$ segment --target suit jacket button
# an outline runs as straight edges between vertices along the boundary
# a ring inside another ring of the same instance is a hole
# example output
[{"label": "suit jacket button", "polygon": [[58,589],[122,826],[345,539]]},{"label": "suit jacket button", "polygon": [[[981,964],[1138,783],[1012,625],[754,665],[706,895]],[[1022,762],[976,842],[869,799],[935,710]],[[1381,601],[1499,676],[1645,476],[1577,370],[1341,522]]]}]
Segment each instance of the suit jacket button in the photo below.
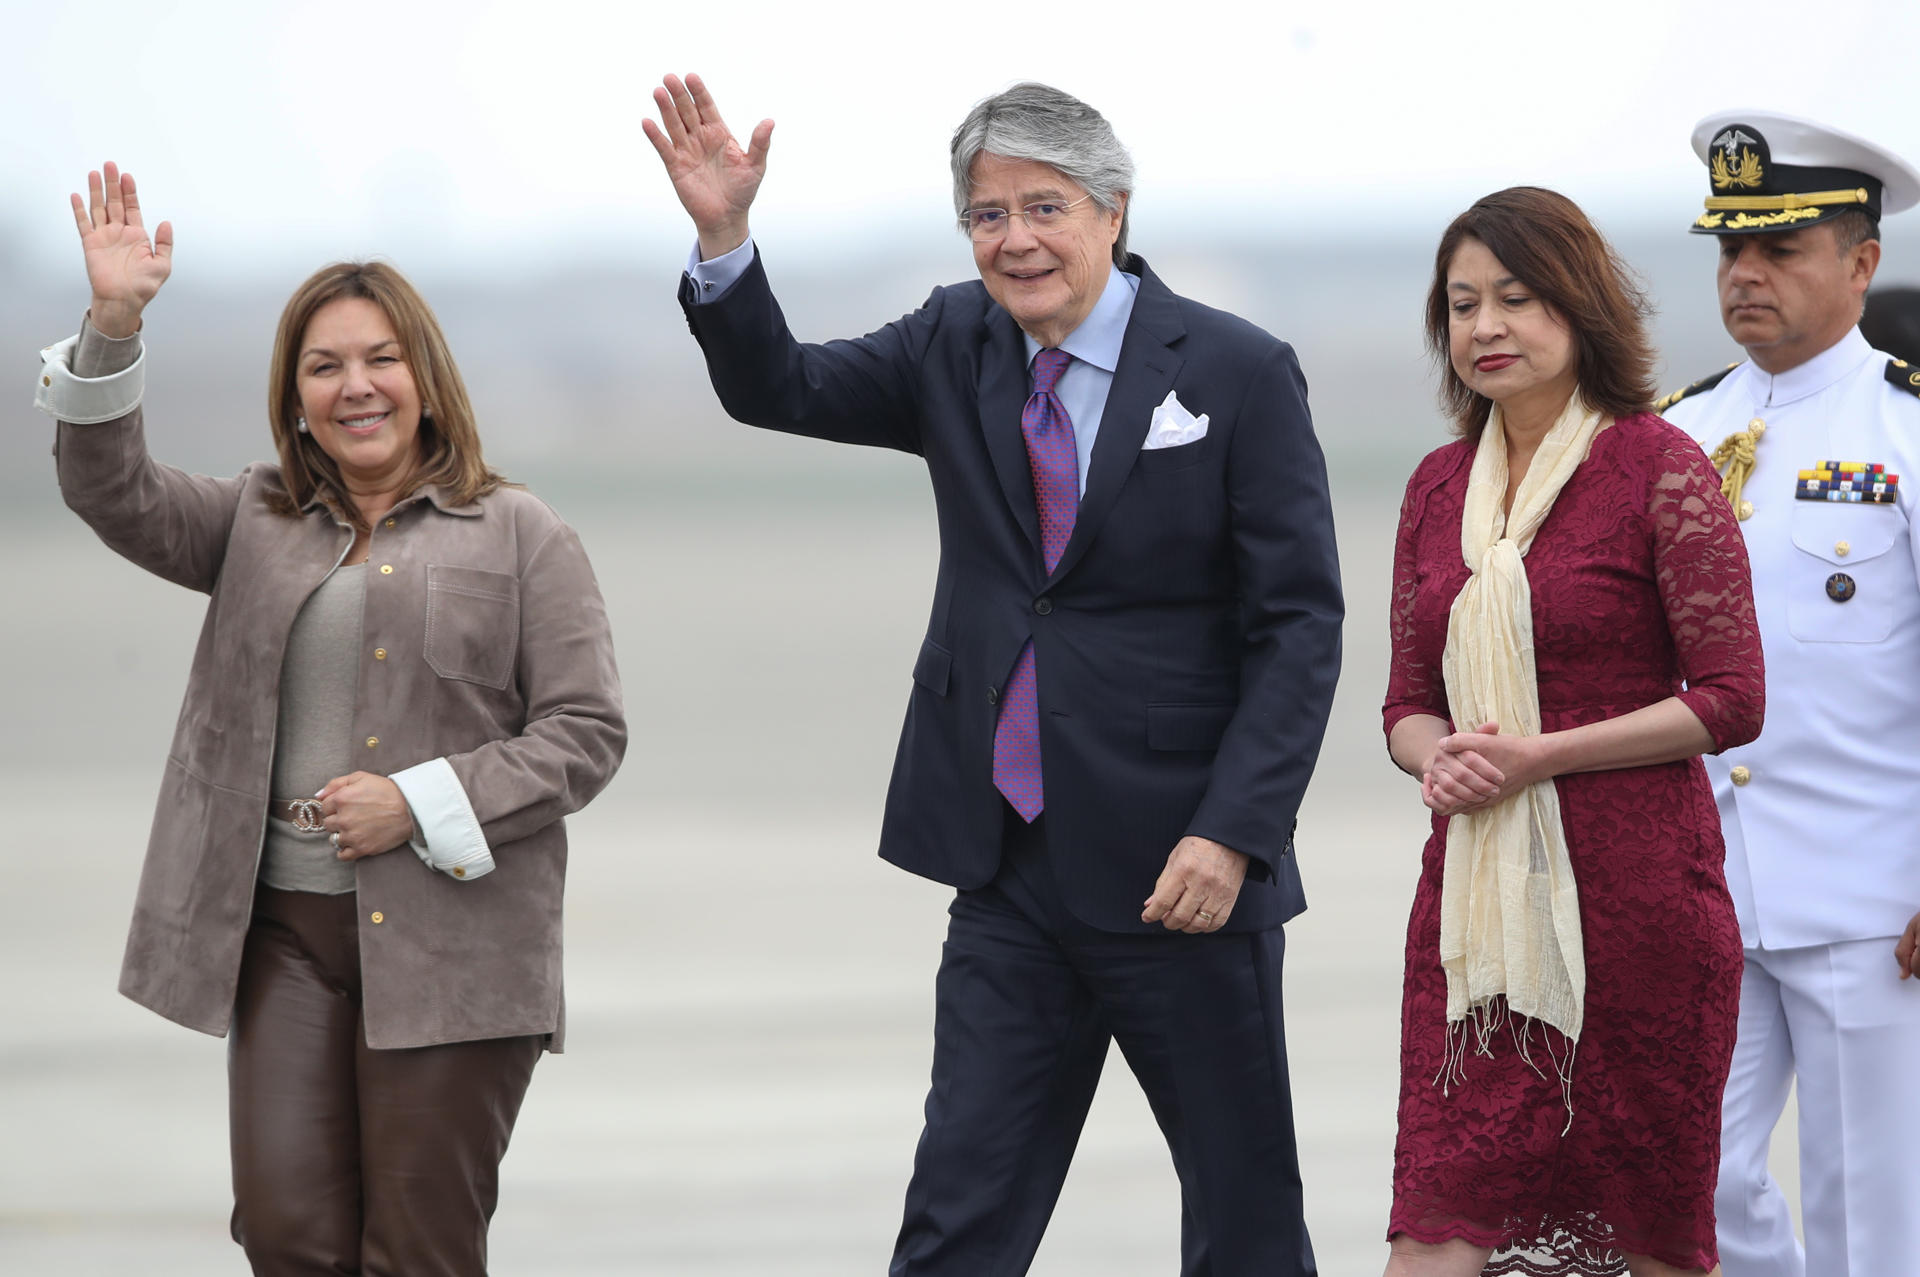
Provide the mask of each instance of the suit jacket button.
[{"label": "suit jacket button", "polygon": [[1050,598],[1043,596],[1034,603],[1034,611],[1038,614],[1043,616],[1050,615],[1053,610],[1053,605]]},{"label": "suit jacket button", "polygon": [[997,705],[999,693],[997,688],[990,686],[987,690],[986,698],[989,705],[992,706]]}]

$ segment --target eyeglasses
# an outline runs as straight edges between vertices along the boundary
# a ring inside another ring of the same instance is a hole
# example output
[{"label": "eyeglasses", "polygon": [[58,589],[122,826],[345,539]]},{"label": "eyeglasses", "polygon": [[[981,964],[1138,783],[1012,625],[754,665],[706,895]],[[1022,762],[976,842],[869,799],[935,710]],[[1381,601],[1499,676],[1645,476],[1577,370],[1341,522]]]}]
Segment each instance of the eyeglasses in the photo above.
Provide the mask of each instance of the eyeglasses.
[{"label": "eyeglasses", "polygon": [[998,208],[979,208],[966,211],[957,219],[974,241],[992,241],[1005,237],[1014,215],[1023,218],[1030,230],[1037,234],[1058,233],[1066,229],[1071,209],[1093,197],[1089,194],[1071,202],[1047,201],[1036,202],[1014,211]]}]

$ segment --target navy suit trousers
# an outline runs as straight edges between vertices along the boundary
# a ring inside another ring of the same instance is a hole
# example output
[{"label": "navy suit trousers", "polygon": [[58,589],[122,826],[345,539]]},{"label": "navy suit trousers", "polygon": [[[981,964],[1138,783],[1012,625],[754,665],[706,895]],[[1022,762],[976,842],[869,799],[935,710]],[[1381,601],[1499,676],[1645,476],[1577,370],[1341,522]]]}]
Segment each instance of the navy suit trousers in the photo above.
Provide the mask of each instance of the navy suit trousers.
[{"label": "navy suit trousers", "polygon": [[1166,1137],[1182,1189],[1182,1277],[1311,1277],[1317,1273],[1303,1215],[1282,1016],[1283,932],[1122,934],[1099,931],[1077,920],[1063,904],[1045,848],[1045,815],[1030,828],[1008,809],[1001,869],[989,885],[956,893],[938,978],[932,1085],[890,1277],[1018,1277],[1027,1273],[1057,1200],[1112,1040],[1118,1042]]}]

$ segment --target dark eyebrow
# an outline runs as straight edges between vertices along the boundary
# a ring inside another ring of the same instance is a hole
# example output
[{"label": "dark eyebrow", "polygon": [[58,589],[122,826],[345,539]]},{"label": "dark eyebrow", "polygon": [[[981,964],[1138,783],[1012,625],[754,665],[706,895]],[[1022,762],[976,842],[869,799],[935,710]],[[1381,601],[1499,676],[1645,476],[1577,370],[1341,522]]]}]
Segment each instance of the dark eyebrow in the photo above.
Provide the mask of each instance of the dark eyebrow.
[{"label": "dark eyebrow", "polygon": [[[301,352],[301,358],[317,355],[333,358],[339,358],[336,352],[325,348],[313,347]],[[374,344],[368,348],[367,353],[372,354],[390,346],[398,345],[396,338],[388,338]]]}]

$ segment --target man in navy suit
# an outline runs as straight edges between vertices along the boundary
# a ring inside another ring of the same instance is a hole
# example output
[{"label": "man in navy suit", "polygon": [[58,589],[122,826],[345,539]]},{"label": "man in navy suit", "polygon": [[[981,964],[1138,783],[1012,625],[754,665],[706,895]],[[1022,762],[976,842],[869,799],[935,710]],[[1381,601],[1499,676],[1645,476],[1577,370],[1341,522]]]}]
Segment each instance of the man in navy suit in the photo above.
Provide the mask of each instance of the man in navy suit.
[{"label": "man in navy suit", "polygon": [[952,138],[955,201],[981,280],[934,290],[919,310],[857,340],[803,345],[789,332],[747,228],[774,126],[764,120],[740,148],[698,76],[667,77],[646,130],[699,234],[680,297],[725,409],[749,425],[914,453],[926,459],[937,504],[942,558],[883,820],[881,856],[957,889],[937,984],[933,1079],[892,1277],[1010,1277],[1027,1272],[1065,1175],[1110,1043],[1117,1040],[1164,1130],[1183,1189],[1183,1277],[1289,1277],[1316,1272],[1303,1213],[1282,1024],[1283,923],[1304,909],[1291,832],[1324,732],[1338,670],[1343,609],[1324,467],[1292,349],[1248,323],[1173,294],[1125,244],[1132,161],[1098,111],[1046,85],[1022,84],[977,104]]}]

